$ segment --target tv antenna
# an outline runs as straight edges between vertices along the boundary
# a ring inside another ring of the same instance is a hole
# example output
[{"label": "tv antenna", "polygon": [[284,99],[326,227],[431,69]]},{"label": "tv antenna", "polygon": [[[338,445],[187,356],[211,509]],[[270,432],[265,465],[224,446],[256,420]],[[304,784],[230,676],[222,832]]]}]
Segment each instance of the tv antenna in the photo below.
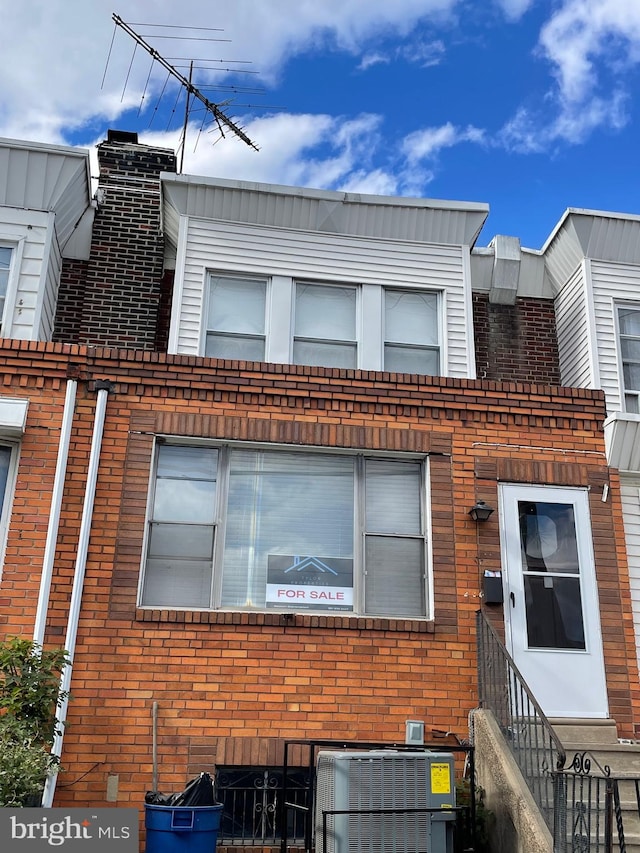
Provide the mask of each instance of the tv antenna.
[{"label": "tv antenna", "polygon": [[[186,93],[185,127],[184,132],[186,137],[186,128],[188,117],[190,99],[196,99],[202,103],[206,112],[212,116],[217,125],[222,137],[225,138],[225,131],[229,131],[247,145],[257,151],[258,147],[237,123],[232,120],[218,104],[211,102],[191,80],[193,61],[191,65],[190,78],[186,77],[154,48],[149,44],[125,22],[117,14],[113,13],[112,18],[116,26],[121,28],[127,34],[152,57],[152,66],[155,61],[167,71],[169,76],[176,78]],[[187,139],[183,139],[183,154]]]}]

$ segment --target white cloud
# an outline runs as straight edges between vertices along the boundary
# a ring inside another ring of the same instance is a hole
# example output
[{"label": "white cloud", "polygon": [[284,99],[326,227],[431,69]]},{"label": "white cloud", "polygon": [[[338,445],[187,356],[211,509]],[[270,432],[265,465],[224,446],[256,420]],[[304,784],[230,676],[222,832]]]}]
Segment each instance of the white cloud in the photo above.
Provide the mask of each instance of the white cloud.
[{"label": "white cloud", "polygon": [[421,67],[429,67],[440,64],[445,53],[445,46],[443,40],[434,40],[432,41],[417,41],[406,46],[401,49],[401,56],[408,62],[419,65]]},{"label": "white cloud", "polygon": [[464,128],[456,127],[450,122],[438,127],[431,127],[416,131],[408,135],[403,142],[403,151],[410,164],[417,164],[425,160],[432,160],[437,157],[442,149],[452,147],[459,144],[469,142],[477,144],[483,144],[485,140],[485,131],[479,128],[471,126]]},{"label": "white cloud", "polygon": [[558,84],[560,96],[566,103],[576,103],[589,100],[601,82],[602,72],[606,69],[616,77],[620,76],[626,65],[639,63],[640,57],[640,4],[634,0],[566,0],[543,27],[540,37],[540,49],[552,65]]},{"label": "white cloud", "polygon": [[538,113],[522,108],[516,114],[504,127],[498,136],[498,142],[509,150],[519,153],[545,153],[560,143],[576,144],[583,143],[596,129],[604,127],[615,130],[621,129],[627,122],[626,97],[622,92],[615,92],[608,98],[593,98],[586,102],[575,105],[568,104],[550,121]]},{"label": "white cloud", "polygon": [[[344,120],[326,115],[280,115],[247,121],[246,131],[253,138],[260,139],[260,151],[257,152],[231,137],[223,144],[214,144],[218,138],[217,133],[200,132],[199,126],[192,124],[189,128],[183,168],[186,173],[309,187],[345,189],[359,181],[361,186],[370,169],[369,186],[379,186],[382,180],[370,166],[372,156],[379,147],[378,129],[381,121],[379,116],[363,115],[351,120]],[[166,133],[148,133],[140,135],[140,143],[177,149],[179,145],[179,132]]]},{"label": "white cloud", "polygon": [[[0,66],[0,134],[60,143],[73,130],[115,120],[131,102],[138,103],[146,81],[150,60],[140,47],[129,72],[134,46],[132,39],[119,29],[115,33],[105,85],[101,88],[104,66],[115,30],[111,18],[114,3],[109,0],[26,0],[2,4],[2,62]],[[462,0],[370,0],[365,4],[358,0],[241,0],[213,6],[203,0],[182,0],[178,8],[173,0],[128,0],[120,14],[127,21],[136,22],[134,29],[167,56],[193,56],[195,42],[154,41],[152,34],[165,33],[137,23],[220,27],[224,32],[210,34],[232,41],[206,46],[207,55],[226,60],[249,60],[260,74],[261,84],[268,85],[278,76],[289,57],[303,51],[327,46],[356,53],[366,47],[367,40],[383,35],[405,37],[424,17],[444,17]],[[156,91],[164,82],[165,74],[153,74],[152,85]],[[126,93],[121,97],[128,74]]]},{"label": "white cloud", "polygon": [[364,54],[358,66],[358,70],[365,71],[372,66],[383,64],[388,65],[399,59],[405,62],[424,68],[430,67],[440,64],[445,54],[446,50],[444,42],[440,39],[427,41],[418,39],[402,45],[390,53],[375,52]]},{"label": "white cloud", "polygon": [[381,64],[388,65],[392,60],[391,56],[378,52],[374,52],[365,54],[358,65],[356,70],[365,71],[369,68]]},{"label": "white cloud", "polygon": [[534,4],[535,0],[496,0],[497,5],[501,8],[508,20],[513,21],[517,21],[527,12],[530,7]]},{"label": "white cloud", "polygon": [[547,152],[559,144],[581,144],[599,129],[618,131],[629,121],[629,70],[640,62],[640,3],[627,0],[564,0],[542,28],[537,53],[550,63],[555,84],[538,107],[521,107],[498,134],[498,143],[517,153]]}]

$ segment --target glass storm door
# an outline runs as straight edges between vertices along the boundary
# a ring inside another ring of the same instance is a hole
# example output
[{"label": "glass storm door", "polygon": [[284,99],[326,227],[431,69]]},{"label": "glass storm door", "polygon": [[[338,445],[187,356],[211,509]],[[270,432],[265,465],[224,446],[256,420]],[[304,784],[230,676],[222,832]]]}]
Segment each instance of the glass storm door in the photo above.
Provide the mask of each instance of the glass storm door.
[{"label": "glass storm door", "polygon": [[505,599],[505,622],[507,647],[537,700],[548,717],[608,717],[608,709],[597,589],[586,491],[536,486],[502,485],[501,490],[501,526]]}]

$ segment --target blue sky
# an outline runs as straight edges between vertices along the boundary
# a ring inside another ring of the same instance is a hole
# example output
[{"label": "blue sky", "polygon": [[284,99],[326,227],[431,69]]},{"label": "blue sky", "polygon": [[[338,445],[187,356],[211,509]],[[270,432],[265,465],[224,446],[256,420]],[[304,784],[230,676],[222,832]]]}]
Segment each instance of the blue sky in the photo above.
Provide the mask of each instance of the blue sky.
[{"label": "blue sky", "polygon": [[[231,136],[219,141],[215,128],[201,128],[202,114],[193,112],[184,153],[184,171],[195,174],[360,192],[486,202],[491,212],[477,245],[486,245],[496,233],[518,236],[526,247],[540,248],[567,206],[640,213],[639,141],[640,97],[640,0],[228,0],[223,4],[197,0],[127,0],[119,9],[115,0],[0,0],[3,25],[3,60],[0,64],[0,136],[94,147],[110,128],[138,130],[141,142],[178,147],[184,106],[176,103],[177,86],[173,83],[158,97],[168,75],[155,63],[148,83],[151,58],[111,21],[114,11],[163,56],[217,60],[195,71],[195,84],[260,88],[257,93],[204,90],[213,102],[232,98],[226,109],[261,149],[258,153]],[[177,41],[159,36],[206,36],[204,32],[174,27],[217,27],[219,42]],[[226,68],[256,72],[234,76]]]}]

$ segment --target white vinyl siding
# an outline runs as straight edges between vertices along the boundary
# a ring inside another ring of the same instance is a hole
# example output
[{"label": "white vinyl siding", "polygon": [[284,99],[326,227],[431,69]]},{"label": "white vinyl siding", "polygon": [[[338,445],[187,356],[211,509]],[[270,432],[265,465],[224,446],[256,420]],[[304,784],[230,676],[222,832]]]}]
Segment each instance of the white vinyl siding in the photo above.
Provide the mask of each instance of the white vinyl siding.
[{"label": "white vinyl siding", "polygon": [[[177,272],[178,290],[181,294],[180,304],[174,307],[170,348],[172,352],[194,355],[204,354],[204,315],[209,271],[219,275],[237,275],[269,279],[273,289],[272,299],[277,301],[281,289],[290,289],[296,281],[336,284],[344,287],[373,285],[379,288],[423,289],[440,294],[443,336],[440,370],[442,375],[469,378],[473,367],[472,342],[468,337],[471,327],[466,290],[470,285],[465,278],[464,247],[423,244],[270,228],[189,218],[181,231],[184,246],[178,246],[178,257],[184,256],[184,273]],[[368,363],[366,347],[358,366],[367,369],[382,369],[382,365]],[[275,317],[272,311],[270,323],[287,323],[290,337],[292,317]],[[286,362],[291,359],[280,354],[267,360]]]},{"label": "white vinyl siding", "polygon": [[59,266],[52,257],[50,249],[51,230],[53,226],[52,215],[40,212],[0,208],[0,244],[13,247],[11,272],[8,281],[2,333],[4,337],[27,340],[49,339],[51,329],[41,327],[42,304],[47,286],[53,292],[59,279]]},{"label": "white vinyl siding", "polygon": [[159,445],[150,501],[145,560],[140,598],[141,606],[206,609],[287,609],[337,611],[368,615],[419,618],[427,617],[425,462],[419,459],[377,459],[355,454],[291,451],[231,446],[189,446],[164,443]]},{"label": "white vinyl siding", "polygon": [[606,395],[608,412],[625,411],[624,400],[623,368],[617,330],[617,310],[620,305],[637,306],[640,310],[640,266],[590,261],[593,293],[593,309],[595,318],[601,386]]},{"label": "white vinyl siding", "polygon": [[593,384],[590,349],[594,344],[591,340],[589,318],[589,302],[586,290],[584,269],[581,265],[571,277],[555,300],[556,326],[557,330],[560,366],[561,383],[567,386],[592,388]]}]

